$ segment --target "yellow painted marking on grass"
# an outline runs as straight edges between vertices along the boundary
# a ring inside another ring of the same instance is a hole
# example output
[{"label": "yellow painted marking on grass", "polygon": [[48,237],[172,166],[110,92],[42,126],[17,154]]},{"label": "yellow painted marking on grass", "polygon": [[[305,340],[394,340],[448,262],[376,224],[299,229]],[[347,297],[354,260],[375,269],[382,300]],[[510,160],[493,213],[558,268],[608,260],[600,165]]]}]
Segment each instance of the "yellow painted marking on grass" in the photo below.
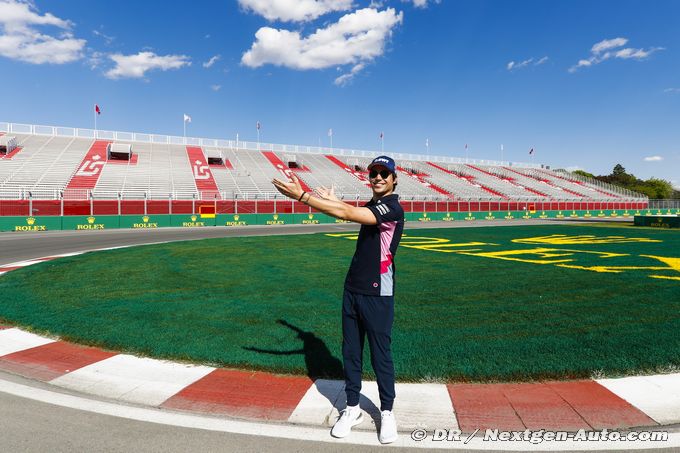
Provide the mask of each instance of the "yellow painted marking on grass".
[{"label": "yellow painted marking on grass", "polygon": [[662,279],[673,280],[680,281],[680,277],[665,276],[657,275],[652,275],[648,276],[651,278]]},{"label": "yellow painted marking on grass", "polygon": [[556,266],[567,268],[584,270],[602,273],[621,273],[627,270],[668,270],[664,267],[658,267],[650,266],[652,267],[642,266],[585,266],[569,265],[559,264]]},{"label": "yellow painted marking on grass", "polygon": [[[537,264],[554,264],[574,261],[574,259],[564,257],[572,257],[575,253],[562,251],[558,249],[544,248],[535,248],[537,249],[519,250],[507,250],[501,251],[479,252],[474,253],[460,252],[467,255],[484,257],[504,260],[515,261]],[[534,256],[540,259],[521,258],[522,256]],[[554,258],[566,258],[564,259],[552,259]]]},{"label": "yellow painted marking on grass", "polygon": [[584,235],[572,236],[557,234],[552,235],[529,238],[513,239],[511,242],[527,244],[540,244],[563,245],[588,244],[600,244],[623,243],[657,243],[663,241],[659,240],[646,238],[629,238],[622,236],[609,236],[599,237],[592,235]]}]

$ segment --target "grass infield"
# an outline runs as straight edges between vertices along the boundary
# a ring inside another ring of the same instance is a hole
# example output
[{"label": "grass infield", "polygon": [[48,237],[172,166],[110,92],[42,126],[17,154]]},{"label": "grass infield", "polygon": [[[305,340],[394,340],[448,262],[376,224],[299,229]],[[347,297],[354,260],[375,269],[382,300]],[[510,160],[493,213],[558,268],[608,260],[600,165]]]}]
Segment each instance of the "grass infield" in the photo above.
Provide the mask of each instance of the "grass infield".
[{"label": "grass infield", "polygon": [[[397,283],[393,351],[398,381],[502,381],[584,377],[673,370],[680,367],[680,232],[662,230],[582,225],[522,226],[407,230],[396,259]],[[38,264],[0,276],[0,319],[81,343],[150,356],[227,366],[335,378],[341,378],[341,340],[340,313],[343,281],[356,243],[351,236],[308,235],[228,238],[181,242],[99,252]],[[366,350],[365,375],[372,376]]]}]

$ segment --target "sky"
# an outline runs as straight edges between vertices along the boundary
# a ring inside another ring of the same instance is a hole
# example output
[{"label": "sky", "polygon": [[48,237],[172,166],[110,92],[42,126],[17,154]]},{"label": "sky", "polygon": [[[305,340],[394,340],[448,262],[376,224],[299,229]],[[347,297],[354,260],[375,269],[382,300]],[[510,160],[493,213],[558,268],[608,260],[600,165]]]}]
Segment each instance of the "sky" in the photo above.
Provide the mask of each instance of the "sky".
[{"label": "sky", "polygon": [[99,105],[98,129],[183,135],[184,114],[191,116],[187,136],[256,141],[258,121],[262,142],[329,146],[331,138],[335,147],[380,151],[382,132],[385,152],[432,154],[456,157],[470,158],[543,163],[555,168],[583,169],[596,174],[609,174],[617,162],[639,178],[659,177],[680,187],[680,5],[678,0],[494,0],[205,0],[198,2],[71,0],[0,0],[0,121],[88,128],[94,128],[94,104]]}]

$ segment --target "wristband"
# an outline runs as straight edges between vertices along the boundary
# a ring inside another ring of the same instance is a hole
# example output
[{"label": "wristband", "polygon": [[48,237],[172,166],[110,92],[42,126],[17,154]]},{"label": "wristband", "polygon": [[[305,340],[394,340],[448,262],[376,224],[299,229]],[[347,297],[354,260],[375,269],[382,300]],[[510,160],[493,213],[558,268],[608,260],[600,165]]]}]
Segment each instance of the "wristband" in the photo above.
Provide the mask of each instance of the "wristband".
[{"label": "wristband", "polygon": [[300,197],[299,196],[298,202],[302,202],[301,201],[305,194],[307,194],[306,190],[305,192],[304,190],[303,192]]}]

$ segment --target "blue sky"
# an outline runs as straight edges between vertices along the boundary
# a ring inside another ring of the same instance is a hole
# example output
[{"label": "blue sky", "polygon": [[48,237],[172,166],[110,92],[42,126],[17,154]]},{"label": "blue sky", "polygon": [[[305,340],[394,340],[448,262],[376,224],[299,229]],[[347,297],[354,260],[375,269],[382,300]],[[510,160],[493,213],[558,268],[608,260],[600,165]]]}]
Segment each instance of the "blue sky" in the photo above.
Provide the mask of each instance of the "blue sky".
[{"label": "blue sky", "polygon": [[673,0],[638,1],[384,0],[229,0],[196,2],[53,0],[0,0],[0,79],[3,88],[1,121],[84,127],[93,127],[93,104],[99,104],[103,112],[98,121],[99,129],[182,135],[183,113],[192,116],[188,136],[255,140],[257,120],[262,124],[261,141],[328,146],[330,127],[335,147],[380,149],[379,133],[385,132],[385,151],[426,153],[426,138],[432,154],[464,157],[467,142],[471,158],[500,159],[502,143],[506,161],[529,161],[528,149],[535,148],[534,160],[556,167],[579,167],[598,174],[608,174],[617,162],[640,178],[659,177],[680,184],[680,2]]}]

